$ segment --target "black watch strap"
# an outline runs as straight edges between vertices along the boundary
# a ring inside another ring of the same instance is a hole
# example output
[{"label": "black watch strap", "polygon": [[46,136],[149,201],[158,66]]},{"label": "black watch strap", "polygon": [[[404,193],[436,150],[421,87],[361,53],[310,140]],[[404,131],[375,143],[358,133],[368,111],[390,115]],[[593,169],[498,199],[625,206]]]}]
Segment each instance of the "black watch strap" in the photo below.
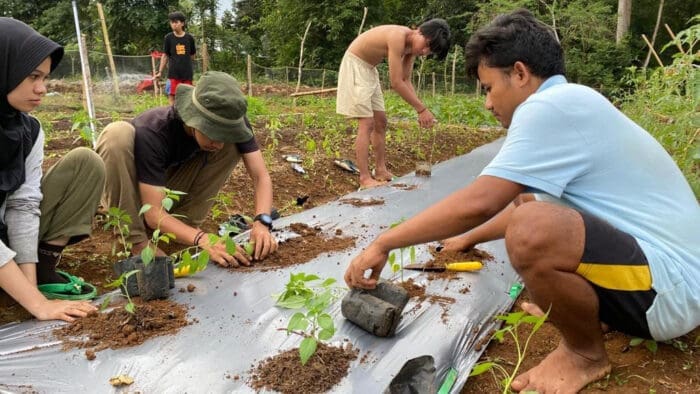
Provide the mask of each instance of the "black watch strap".
[{"label": "black watch strap", "polygon": [[268,227],[271,231],[273,227],[272,223],[272,219],[270,215],[262,213],[263,214],[259,214],[254,217],[254,221],[258,221]]}]

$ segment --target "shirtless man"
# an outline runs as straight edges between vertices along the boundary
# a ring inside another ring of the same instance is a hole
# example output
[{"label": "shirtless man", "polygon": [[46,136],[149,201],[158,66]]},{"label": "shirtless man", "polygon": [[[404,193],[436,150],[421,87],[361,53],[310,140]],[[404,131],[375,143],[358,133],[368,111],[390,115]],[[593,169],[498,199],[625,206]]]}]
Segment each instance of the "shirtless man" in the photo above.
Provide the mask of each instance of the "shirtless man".
[{"label": "shirtless man", "polygon": [[[417,111],[420,127],[431,128],[435,120],[433,115],[417,96],[411,81],[411,75],[415,58],[419,56],[433,56],[441,60],[445,58],[450,46],[450,28],[443,19],[431,19],[415,29],[397,25],[384,25],[373,28],[361,34],[351,43],[344,56],[339,69],[336,112],[349,118],[358,118],[359,124],[355,148],[361,188],[374,187],[392,179],[393,175],[388,170],[386,160],[385,136],[387,121],[379,76],[376,67],[384,58],[388,60],[391,87]],[[375,179],[371,174],[369,168],[369,145],[371,141],[376,160]]]},{"label": "shirtless man", "polygon": [[649,134],[593,89],[566,81],[563,52],[551,28],[534,18],[526,9],[497,17],[491,24],[473,34],[464,50],[468,74],[478,76],[486,93],[485,106],[509,132],[499,152],[474,182],[380,236],[350,263],[344,278],[350,287],[374,288],[391,250],[447,238],[471,229],[463,237],[446,242],[460,249],[488,239],[504,238],[510,262],[523,280],[534,304],[526,305],[528,311],[550,310],[549,319],[561,333],[562,341],[540,364],[517,377],[511,384],[512,390],[543,393],[574,393],[609,373],[611,368],[604,344],[601,323],[629,335],[663,341],[687,334],[700,324],[700,296],[696,290],[700,277],[700,207],[684,175],[664,148]]}]

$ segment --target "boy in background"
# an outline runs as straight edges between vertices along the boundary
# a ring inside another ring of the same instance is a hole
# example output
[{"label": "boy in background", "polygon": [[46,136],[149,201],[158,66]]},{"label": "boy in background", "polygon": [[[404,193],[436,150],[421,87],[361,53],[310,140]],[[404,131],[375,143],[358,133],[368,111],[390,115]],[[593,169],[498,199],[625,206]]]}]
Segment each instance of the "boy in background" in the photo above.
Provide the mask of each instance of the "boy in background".
[{"label": "boy in background", "polygon": [[172,32],[167,34],[164,39],[164,47],[158,72],[156,78],[160,77],[167,63],[168,66],[168,73],[167,77],[170,82],[170,90],[168,94],[169,104],[173,104],[178,84],[183,84],[192,85],[193,73],[192,61],[196,53],[194,37],[185,31],[186,25],[185,15],[178,11],[174,11],[168,16]]}]

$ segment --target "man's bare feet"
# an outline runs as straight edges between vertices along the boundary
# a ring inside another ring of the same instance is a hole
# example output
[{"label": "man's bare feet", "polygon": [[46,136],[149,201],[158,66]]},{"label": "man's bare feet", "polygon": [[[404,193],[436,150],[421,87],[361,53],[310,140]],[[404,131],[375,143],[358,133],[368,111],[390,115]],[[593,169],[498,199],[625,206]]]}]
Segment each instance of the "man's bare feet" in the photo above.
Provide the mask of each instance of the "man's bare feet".
[{"label": "man's bare feet", "polygon": [[360,189],[362,190],[367,189],[386,184],[386,182],[384,181],[378,181],[370,177],[369,179],[360,179]]},{"label": "man's bare feet", "polygon": [[573,351],[562,341],[557,348],[544,359],[540,364],[515,378],[511,385],[512,389],[517,392],[524,391],[535,391],[540,394],[555,393],[576,393],[590,383],[605,377],[611,370],[611,366],[605,352],[597,359],[589,359]]},{"label": "man's bare feet", "polygon": [[375,171],[374,178],[378,181],[390,181],[395,177],[392,173],[387,170],[385,171]]}]

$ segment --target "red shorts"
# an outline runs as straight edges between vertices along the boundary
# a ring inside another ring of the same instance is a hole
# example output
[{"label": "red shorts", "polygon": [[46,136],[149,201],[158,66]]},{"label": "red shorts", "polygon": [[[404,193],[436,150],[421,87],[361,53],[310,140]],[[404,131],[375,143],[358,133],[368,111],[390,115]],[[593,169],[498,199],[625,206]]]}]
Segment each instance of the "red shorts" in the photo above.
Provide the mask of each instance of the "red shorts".
[{"label": "red shorts", "polygon": [[175,96],[176,90],[178,85],[181,84],[193,85],[192,80],[172,79],[173,78],[169,79],[170,83],[170,96]]}]

